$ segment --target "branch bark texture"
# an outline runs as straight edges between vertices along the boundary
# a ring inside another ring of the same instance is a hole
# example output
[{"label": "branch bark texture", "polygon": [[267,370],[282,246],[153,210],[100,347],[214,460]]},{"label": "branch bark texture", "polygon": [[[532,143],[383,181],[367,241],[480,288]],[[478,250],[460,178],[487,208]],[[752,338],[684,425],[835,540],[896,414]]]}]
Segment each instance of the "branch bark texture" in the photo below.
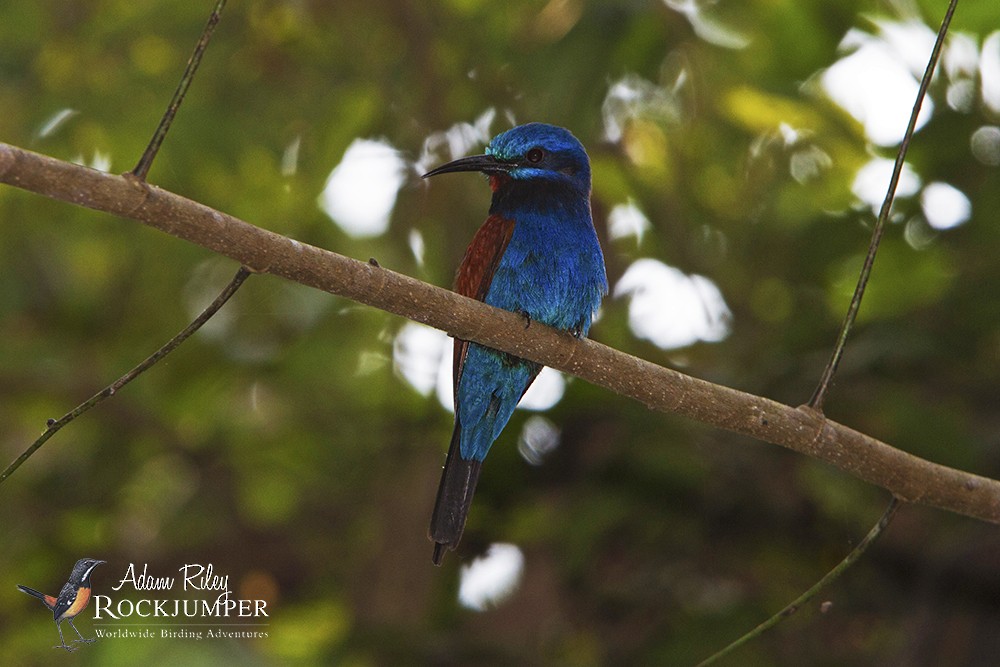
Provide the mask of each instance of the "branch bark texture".
[{"label": "branch bark texture", "polygon": [[504,311],[375,265],[353,259],[281,236],[131,177],[112,175],[0,143],[0,182],[66,202],[135,220],[230,258],[259,273],[272,274],[402,316],[445,331],[458,338],[470,340],[553,367],[640,402],[651,409],[676,414],[785,447],[825,461],[862,480],[887,489],[900,500],[932,506],[994,523],[1000,523],[1000,482],[921,459],[850,428],[824,418],[822,414],[807,407],[795,407],[688,376],[587,339],[581,340],[534,322],[526,330],[522,316]]}]

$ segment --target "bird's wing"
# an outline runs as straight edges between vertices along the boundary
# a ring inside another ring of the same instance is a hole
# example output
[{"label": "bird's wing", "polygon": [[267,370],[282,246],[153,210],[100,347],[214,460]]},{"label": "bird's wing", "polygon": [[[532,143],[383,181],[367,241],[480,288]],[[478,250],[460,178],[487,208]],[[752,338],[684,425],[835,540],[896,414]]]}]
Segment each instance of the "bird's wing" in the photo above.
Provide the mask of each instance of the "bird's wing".
[{"label": "bird's wing", "polygon": [[79,584],[68,581],[63,587],[53,607],[52,606],[54,617],[57,620],[71,608],[77,597],[79,589]]},{"label": "bird's wing", "polygon": [[[454,344],[453,378],[455,399],[455,424],[432,515],[429,536],[435,542],[433,562],[440,566],[446,549],[454,549],[460,541],[481,468],[483,462],[463,459],[460,453],[460,441],[461,427],[458,402],[458,387],[470,343],[456,338]],[[485,300],[495,272],[508,245],[514,229],[514,221],[491,214],[473,237],[456,274],[455,289],[458,293],[481,301]]]},{"label": "bird's wing", "polygon": [[[475,234],[456,273],[455,292],[484,302],[496,270],[511,238],[515,225],[515,221],[491,214]],[[468,350],[468,342],[455,338],[453,372],[453,386],[457,403],[458,385]]]}]

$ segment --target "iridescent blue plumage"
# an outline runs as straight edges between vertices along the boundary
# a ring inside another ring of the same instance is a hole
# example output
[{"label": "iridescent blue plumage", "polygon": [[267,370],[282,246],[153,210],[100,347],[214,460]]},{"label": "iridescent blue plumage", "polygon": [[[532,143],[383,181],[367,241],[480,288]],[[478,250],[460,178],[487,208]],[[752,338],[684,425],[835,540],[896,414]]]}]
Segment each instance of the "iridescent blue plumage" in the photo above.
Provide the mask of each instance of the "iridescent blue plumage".
[{"label": "iridescent blue plumage", "polygon": [[[493,195],[488,218],[473,239],[457,272],[456,291],[494,306],[523,314],[530,321],[536,321],[583,336],[588,332],[593,314],[607,290],[604,262],[590,214],[590,163],[582,144],[565,129],[534,122],[514,128],[493,138],[484,155],[459,159],[429,172],[426,176],[455,171],[480,171],[488,175]],[[512,415],[517,403],[542,368],[537,364],[469,342],[455,340],[454,373],[456,423],[432,519],[430,534],[435,543],[434,562],[439,564],[445,547],[454,549],[460,539],[483,460]]]}]

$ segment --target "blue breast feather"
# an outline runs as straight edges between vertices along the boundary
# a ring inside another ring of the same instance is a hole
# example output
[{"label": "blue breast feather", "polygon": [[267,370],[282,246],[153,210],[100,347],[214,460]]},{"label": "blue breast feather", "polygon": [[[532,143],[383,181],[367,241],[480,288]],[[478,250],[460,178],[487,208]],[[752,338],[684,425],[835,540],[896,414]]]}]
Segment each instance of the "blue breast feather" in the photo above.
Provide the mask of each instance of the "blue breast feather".
[{"label": "blue breast feather", "polygon": [[[485,299],[486,303],[503,309],[524,313],[531,319],[560,329],[577,331],[584,335],[588,332],[593,314],[608,289],[603,258],[585,201],[582,205],[541,212],[520,210],[512,216],[516,221],[512,237],[497,268]],[[459,417],[462,427],[460,451],[463,459],[483,461],[492,444],[506,425],[525,389],[538,372],[538,364],[519,360],[472,343],[469,347],[459,388]]]}]

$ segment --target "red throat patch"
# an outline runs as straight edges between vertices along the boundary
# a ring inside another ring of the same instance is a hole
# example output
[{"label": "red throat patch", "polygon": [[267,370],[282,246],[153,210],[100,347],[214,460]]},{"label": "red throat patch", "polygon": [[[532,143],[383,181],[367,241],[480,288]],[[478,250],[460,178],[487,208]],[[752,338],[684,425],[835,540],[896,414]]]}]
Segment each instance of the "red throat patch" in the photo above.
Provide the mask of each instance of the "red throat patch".
[{"label": "red throat patch", "polygon": [[488,174],[490,188],[494,192],[495,192],[510,181],[510,177],[506,174]]}]

